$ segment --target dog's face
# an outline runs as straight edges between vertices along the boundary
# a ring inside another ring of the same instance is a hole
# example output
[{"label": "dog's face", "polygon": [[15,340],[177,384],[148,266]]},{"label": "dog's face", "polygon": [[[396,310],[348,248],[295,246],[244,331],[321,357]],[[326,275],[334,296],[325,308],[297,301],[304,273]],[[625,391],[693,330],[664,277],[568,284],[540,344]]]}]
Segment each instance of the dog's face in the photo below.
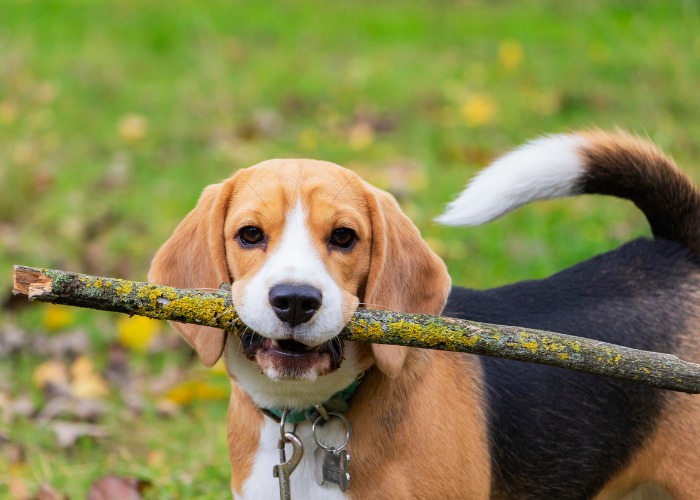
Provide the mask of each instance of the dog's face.
[{"label": "dog's face", "polygon": [[395,376],[403,365],[406,349],[394,346],[374,346],[370,348],[336,338],[359,306],[438,314],[443,306],[451,283],[441,260],[433,254],[391,196],[368,185],[353,173],[334,164],[308,160],[274,160],[241,170],[225,182],[207,187],[197,205],[155,256],[149,276],[152,282],[187,288],[217,288],[221,282],[231,282],[234,307],[249,330],[228,340],[222,331],[190,325],[176,325],[207,366],[213,364],[224,350],[229,373],[259,406],[284,406],[299,408],[325,401],[333,393],[343,389],[374,362],[389,376]]}]

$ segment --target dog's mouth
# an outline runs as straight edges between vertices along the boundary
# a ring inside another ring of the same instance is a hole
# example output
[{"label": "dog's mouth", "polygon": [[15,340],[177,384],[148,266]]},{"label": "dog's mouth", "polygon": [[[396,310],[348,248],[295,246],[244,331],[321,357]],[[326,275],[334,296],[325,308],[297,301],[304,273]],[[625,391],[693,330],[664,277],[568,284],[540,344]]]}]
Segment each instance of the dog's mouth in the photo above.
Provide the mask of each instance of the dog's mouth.
[{"label": "dog's mouth", "polygon": [[311,374],[315,376],[328,374],[338,369],[343,361],[343,342],[336,337],[316,346],[309,346],[293,339],[271,339],[254,332],[247,332],[241,336],[241,345],[247,358],[258,363],[263,371],[269,375],[274,374],[275,378],[291,379],[306,378]]}]

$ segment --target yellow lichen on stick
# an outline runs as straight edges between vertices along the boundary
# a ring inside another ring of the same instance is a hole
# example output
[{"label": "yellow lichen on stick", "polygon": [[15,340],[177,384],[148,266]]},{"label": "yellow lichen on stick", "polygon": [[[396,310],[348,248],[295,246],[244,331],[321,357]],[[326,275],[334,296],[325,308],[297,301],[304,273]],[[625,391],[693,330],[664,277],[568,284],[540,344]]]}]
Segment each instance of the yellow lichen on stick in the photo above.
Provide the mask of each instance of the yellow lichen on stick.
[{"label": "yellow lichen on stick", "polygon": [[[503,326],[435,316],[374,310],[358,310],[339,337],[348,341],[391,344],[491,356],[550,365],[572,370],[619,378],[660,388],[691,393],[700,393],[700,365],[684,361],[672,355],[642,351],[579,337],[512,326]],[[229,285],[224,283],[218,291],[181,289],[153,284],[92,276],[61,271],[15,266],[15,282],[14,293],[27,295],[29,300],[97,309],[218,328],[237,334],[246,328],[234,310]]]}]

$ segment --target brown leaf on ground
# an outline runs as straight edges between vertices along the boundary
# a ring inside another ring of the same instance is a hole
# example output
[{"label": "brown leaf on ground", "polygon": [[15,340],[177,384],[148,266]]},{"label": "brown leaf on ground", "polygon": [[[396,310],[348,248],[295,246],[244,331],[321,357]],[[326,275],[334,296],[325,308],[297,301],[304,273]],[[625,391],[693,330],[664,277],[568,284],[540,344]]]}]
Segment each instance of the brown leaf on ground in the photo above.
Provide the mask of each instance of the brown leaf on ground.
[{"label": "brown leaf on ground", "polygon": [[187,375],[183,369],[173,365],[169,365],[159,374],[149,379],[146,384],[147,391],[156,395],[162,395],[176,385],[180,383],[185,379]]},{"label": "brown leaf on ground", "polygon": [[33,372],[32,379],[36,386],[43,389],[49,384],[58,385],[66,385],[68,382],[68,367],[64,362],[57,360],[50,360],[40,364]]},{"label": "brown leaf on ground", "polygon": [[106,413],[108,409],[106,404],[101,401],[93,399],[78,398],[66,395],[61,395],[50,400],[40,411],[37,416],[37,422],[47,422],[58,417],[68,418],[82,421],[95,422]]},{"label": "brown leaf on ground", "polygon": [[30,497],[30,493],[28,488],[24,480],[20,477],[15,476],[11,476],[7,482],[9,497],[13,500],[28,500]]},{"label": "brown leaf on ground", "polygon": [[74,396],[81,398],[88,399],[106,397],[109,393],[109,386],[102,376],[95,371],[93,362],[87,355],[81,355],[70,365],[71,383],[71,391]]},{"label": "brown leaf on ground", "polygon": [[86,353],[90,347],[90,343],[87,333],[83,330],[75,330],[65,333],[48,336],[45,335],[39,336],[32,335],[33,339],[31,348],[35,354],[49,356],[56,358],[79,356]]},{"label": "brown leaf on ground", "polygon": [[3,452],[2,455],[7,464],[14,466],[21,466],[26,465],[26,450],[21,444],[13,442],[7,440],[2,448]]},{"label": "brown leaf on ground", "polygon": [[46,484],[42,484],[39,490],[34,497],[33,500],[68,500],[68,495],[60,493],[55,490],[50,486]]},{"label": "brown leaf on ground", "polygon": [[21,329],[15,325],[10,323],[3,325],[1,332],[0,333],[0,357],[5,357],[21,350],[29,341],[29,335],[25,330]]},{"label": "brown leaf on ground", "polygon": [[102,438],[107,436],[107,432],[104,428],[94,424],[65,422],[54,422],[50,425],[56,436],[58,445],[63,448],[70,448],[82,437]]},{"label": "brown leaf on ground", "polygon": [[142,493],[151,486],[150,482],[142,479],[112,475],[108,475],[94,481],[87,495],[87,500],[138,500],[142,498]]},{"label": "brown leaf on ground", "polygon": [[118,123],[118,132],[120,137],[125,143],[132,144],[136,143],[145,138],[148,132],[148,122],[145,116],[134,113],[130,113],[123,116]]},{"label": "brown leaf on ground", "polygon": [[13,421],[16,416],[24,417],[28,417],[35,412],[36,408],[31,398],[27,395],[21,395],[15,398],[11,398],[8,393],[0,392],[0,415],[4,423],[9,423]]},{"label": "brown leaf on ground", "polygon": [[109,345],[107,365],[105,371],[105,377],[107,381],[121,388],[130,381],[129,357],[128,352],[122,344],[116,343]]}]

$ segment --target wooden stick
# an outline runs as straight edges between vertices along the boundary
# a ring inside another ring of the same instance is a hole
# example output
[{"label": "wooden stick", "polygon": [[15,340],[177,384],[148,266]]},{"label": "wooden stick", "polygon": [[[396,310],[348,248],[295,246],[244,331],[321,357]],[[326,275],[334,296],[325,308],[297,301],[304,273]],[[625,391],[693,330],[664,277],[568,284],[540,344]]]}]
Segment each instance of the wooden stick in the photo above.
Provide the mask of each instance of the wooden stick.
[{"label": "wooden stick", "polygon": [[[700,392],[700,365],[684,361],[673,355],[643,351],[569,335],[511,326],[502,326],[428,315],[408,314],[376,310],[358,310],[339,338],[347,340],[463,352],[544,364],[594,374],[614,377],[659,388],[696,394]],[[52,270],[15,266],[13,293],[27,295],[30,300],[97,309],[220,328],[237,334],[245,328],[233,307],[229,285],[225,284],[215,291],[180,289],[159,285]]]}]

